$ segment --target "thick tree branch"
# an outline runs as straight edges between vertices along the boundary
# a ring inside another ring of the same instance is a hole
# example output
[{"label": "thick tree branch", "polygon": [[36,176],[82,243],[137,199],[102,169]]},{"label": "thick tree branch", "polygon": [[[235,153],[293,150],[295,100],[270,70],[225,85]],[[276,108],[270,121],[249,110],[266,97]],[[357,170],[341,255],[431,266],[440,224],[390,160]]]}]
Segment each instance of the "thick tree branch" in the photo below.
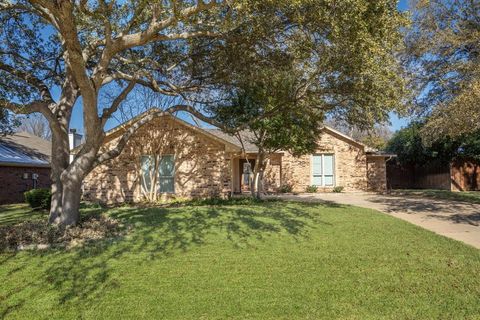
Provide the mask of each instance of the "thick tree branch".
[{"label": "thick tree branch", "polygon": [[211,0],[207,3],[202,0],[198,0],[198,4],[184,9],[179,12],[174,14],[168,18],[157,22],[155,14],[148,28],[144,31],[121,36],[114,40],[115,51],[119,52],[129,48],[143,45],[159,36],[159,33],[169,27],[174,25],[180,21],[188,18],[203,11],[208,11],[225,3],[225,1]]},{"label": "thick tree branch", "polygon": [[21,104],[10,102],[6,100],[0,99],[0,107],[3,108],[7,109],[11,111],[16,114],[22,114],[26,115],[34,113],[44,113],[46,109],[47,111],[48,109],[48,103],[39,100],[31,102],[32,103],[26,104]]},{"label": "thick tree branch", "polygon": [[10,74],[18,79],[23,81],[31,86],[35,87],[39,92],[42,99],[44,101],[48,104],[54,102],[52,96],[48,87],[45,83],[36,77],[29,73],[12,67],[0,61],[0,69]]},{"label": "thick tree branch", "polygon": [[98,165],[112,159],[116,157],[120,154],[132,135],[141,127],[156,117],[164,115],[172,115],[180,111],[188,112],[196,117],[202,121],[218,127],[226,131],[229,129],[220,123],[213,118],[206,116],[194,108],[190,106],[186,105],[176,105],[171,107],[164,111],[160,110],[154,110],[150,112],[146,113],[144,117],[140,119],[127,128],[115,147],[99,155],[94,165]]},{"label": "thick tree branch", "polygon": [[147,75],[148,80],[137,78],[136,76],[125,73],[120,71],[117,71],[105,77],[102,85],[104,85],[115,80],[134,81],[141,86],[149,88],[154,91],[168,96],[179,96],[182,92],[195,90],[198,87],[194,86],[177,86],[169,82],[155,80],[152,75]]},{"label": "thick tree branch", "polygon": [[50,104],[44,101],[33,101],[27,104],[22,104],[14,103],[0,98],[0,107],[11,111],[16,114],[21,114],[26,115],[34,113],[40,113],[45,116],[49,123],[53,128],[57,128],[58,124],[54,115],[49,108]]},{"label": "thick tree branch", "polygon": [[116,97],[109,108],[104,109],[101,117],[102,121],[102,126],[104,126],[106,122],[110,117],[118,108],[120,105],[126,98],[131,91],[135,86],[136,85],[136,81],[134,80],[129,82],[128,86]]}]

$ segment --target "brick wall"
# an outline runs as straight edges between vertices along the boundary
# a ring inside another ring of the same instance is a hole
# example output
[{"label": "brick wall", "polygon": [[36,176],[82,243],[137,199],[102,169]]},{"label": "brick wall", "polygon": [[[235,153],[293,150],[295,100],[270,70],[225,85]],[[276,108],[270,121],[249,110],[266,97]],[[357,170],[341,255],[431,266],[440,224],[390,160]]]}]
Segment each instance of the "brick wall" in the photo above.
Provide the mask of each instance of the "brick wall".
[{"label": "brick wall", "polygon": [[277,192],[279,187],[281,186],[281,177],[282,167],[281,169],[282,161],[282,154],[271,154],[267,160],[267,164],[265,168],[264,177],[264,190],[268,192]]},{"label": "brick wall", "polygon": [[[2,166],[0,168],[0,204],[17,203],[24,202],[23,192],[33,189],[34,185],[32,178],[32,174],[34,173],[38,174],[37,184],[37,188],[50,188],[51,183],[50,176],[50,169],[48,168],[22,167]],[[28,179],[23,179],[24,172],[28,174]]]},{"label": "brick wall", "polygon": [[378,192],[386,191],[387,187],[386,162],[385,158],[375,157],[367,157],[367,170],[368,190],[373,191],[380,191]]},{"label": "brick wall", "polygon": [[[323,153],[334,154],[335,178],[335,186],[343,186],[345,191],[358,191],[367,189],[367,174],[366,155],[362,146],[353,143],[338,135],[331,133],[322,133],[318,142],[318,148],[315,153],[319,154]],[[311,185],[311,155],[295,157],[286,152],[282,158],[282,184],[292,184],[294,192],[304,192],[307,186]],[[326,187],[324,188],[319,188],[319,191],[330,191],[333,187]]]},{"label": "brick wall", "polygon": [[[231,184],[231,163],[229,153],[225,152],[225,145],[184,124],[178,122],[167,116],[163,116],[154,119],[139,129],[130,139],[120,156],[95,169],[86,178],[84,184],[84,198],[94,201],[99,201],[107,203],[132,202],[142,201],[144,197],[141,190],[140,182],[140,160],[142,155],[163,154],[173,154],[175,158],[175,196],[188,198],[195,197],[201,197],[224,196],[230,192]],[[115,144],[117,137],[113,136],[113,140],[107,144],[107,148]]]}]

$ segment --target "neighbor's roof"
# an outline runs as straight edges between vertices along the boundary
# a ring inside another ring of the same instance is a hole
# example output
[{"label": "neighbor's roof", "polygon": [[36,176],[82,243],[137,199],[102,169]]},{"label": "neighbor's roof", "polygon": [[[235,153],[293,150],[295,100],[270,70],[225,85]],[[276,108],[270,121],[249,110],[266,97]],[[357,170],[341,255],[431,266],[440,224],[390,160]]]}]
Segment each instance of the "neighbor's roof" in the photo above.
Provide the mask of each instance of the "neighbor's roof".
[{"label": "neighbor's roof", "polygon": [[50,167],[51,146],[51,142],[25,132],[18,132],[11,135],[3,136],[0,137],[0,166],[21,166],[44,167]]}]

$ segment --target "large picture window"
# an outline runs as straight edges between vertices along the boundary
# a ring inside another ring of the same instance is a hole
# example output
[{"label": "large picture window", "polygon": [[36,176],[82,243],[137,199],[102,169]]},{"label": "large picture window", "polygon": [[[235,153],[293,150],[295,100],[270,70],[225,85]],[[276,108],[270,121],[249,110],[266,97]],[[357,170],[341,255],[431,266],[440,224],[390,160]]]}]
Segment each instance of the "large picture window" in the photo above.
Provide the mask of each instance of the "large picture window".
[{"label": "large picture window", "polygon": [[325,187],[326,186],[334,186],[335,182],[334,169],[334,154],[317,154],[312,156],[312,185]]},{"label": "large picture window", "polygon": [[172,155],[155,156],[146,155],[141,157],[142,190],[147,193],[153,192],[152,191],[153,184],[155,183],[155,191],[158,193],[174,193],[174,183],[175,167],[174,156]]}]

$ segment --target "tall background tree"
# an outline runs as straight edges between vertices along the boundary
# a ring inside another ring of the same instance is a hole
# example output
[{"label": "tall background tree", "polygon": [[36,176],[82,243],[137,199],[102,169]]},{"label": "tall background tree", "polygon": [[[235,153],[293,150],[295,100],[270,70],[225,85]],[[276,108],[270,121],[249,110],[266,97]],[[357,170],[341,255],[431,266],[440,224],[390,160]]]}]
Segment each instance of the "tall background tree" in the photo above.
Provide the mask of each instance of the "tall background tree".
[{"label": "tall background tree", "polygon": [[469,0],[417,0],[412,2],[412,24],[407,34],[404,61],[405,65],[410,72],[411,86],[415,93],[413,104],[415,111],[429,118],[422,130],[424,134],[431,141],[446,135],[455,137],[480,130],[480,2]]},{"label": "tall background tree", "polygon": [[[188,111],[200,119],[230,130],[216,120],[213,106],[225,102],[232,91],[241,86],[241,78],[269,66],[293,65],[302,90],[312,97],[313,107],[364,127],[387,117],[390,110],[398,107],[403,86],[394,54],[400,39],[399,28],[404,24],[404,17],[398,12],[395,1],[363,1],[273,0],[269,1],[235,0],[106,1],[0,0],[0,107],[24,114],[39,112],[48,120],[52,135],[52,205],[49,222],[74,225],[78,220],[82,181],[94,167],[117,156],[135,131],[156,114],[150,113],[126,130],[112,150],[102,151],[106,124],[132,90],[141,86],[163,95],[175,97],[175,105],[168,108],[168,112]],[[70,164],[69,162],[68,134],[73,108],[78,101],[82,108],[85,142]],[[102,92],[115,93],[107,104]]]},{"label": "tall background tree", "polygon": [[43,115],[38,113],[34,113],[27,116],[17,117],[17,121],[20,123],[16,129],[18,131],[24,131],[41,138],[47,140],[51,140],[51,134],[50,127],[48,122]]}]

